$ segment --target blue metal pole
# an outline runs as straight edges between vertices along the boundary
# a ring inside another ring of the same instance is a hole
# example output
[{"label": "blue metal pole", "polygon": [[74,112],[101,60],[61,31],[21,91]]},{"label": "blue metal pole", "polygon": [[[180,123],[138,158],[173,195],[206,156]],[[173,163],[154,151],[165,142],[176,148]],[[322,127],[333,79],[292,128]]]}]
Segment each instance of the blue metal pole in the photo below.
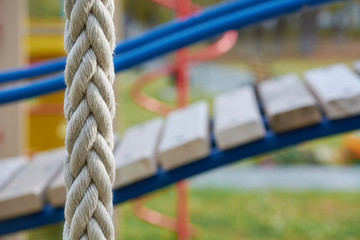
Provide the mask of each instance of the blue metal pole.
[{"label": "blue metal pole", "polygon": [[49,93],[55,92],[67,88],[64,79],[64,74],[62,73],[56,75],[32,82],[30,82],[20,85],[15,85],[14,87],[10,88],[0,91],[0,104],[5,103],[14,102],[23,99],[31,98],[37,96],[43,95]]},{"label": "blue metal pole", "polygon": [[[214,19],[179,32],[146,45],[138,48],[126,54],[119,56],[114,59],[115,71],[118,72],[129,68],[159,56],[163,55],[172,51],[186,46],[229,30],[240,28],[269,19],[280,16],[300,10],[305,9],[336,0],[278,0],[271,1],[243,10],[236,11],[228,15]],[[65,86],[64,79],[58,79],[51,78],[46,82],[36,83],[10,90],[6,90],[0,91],[0,104],[7,103],[31,97],[42,95],[63,89]],[[38,83],[42,88],[38,91]]]},{"label": "blue metal pole", "polygon": [[[230,2],[222,3],[208,8],[204,13],[192,15],[187,21],[181,21],[177,20],[171,21],[155,28],[147,31],[141,36],[130,39],[118,44],[115,50],[115,55],[123,54],[136,48],[165,37],[185,29],[205,22],[235,11],[244,9],[251,6],[269,1],[271,0],[242,0]],[[37,77],[42,75],[54,73],[65,69],[66,62],[66,58],[59,58],[47,62],[30,67],[13,69],[0,72],[0,83],[4,83],[28,78]]]},{"label": "blue metal pole", "polygon": [[187,29],[159,40],[138,48],[124,55],[114,59],[115,71],[118,72],[129,68],[151,59],[161,56],[175,50],[198,42],[207,38],[215,36],[223,32],[230,30],[242,28],[265,20],[280,16],[300,10],[305,9],[325,3],[335,1],[333,0],[277,0],[263,3],[244,10],[240,10],[206,22]]}]

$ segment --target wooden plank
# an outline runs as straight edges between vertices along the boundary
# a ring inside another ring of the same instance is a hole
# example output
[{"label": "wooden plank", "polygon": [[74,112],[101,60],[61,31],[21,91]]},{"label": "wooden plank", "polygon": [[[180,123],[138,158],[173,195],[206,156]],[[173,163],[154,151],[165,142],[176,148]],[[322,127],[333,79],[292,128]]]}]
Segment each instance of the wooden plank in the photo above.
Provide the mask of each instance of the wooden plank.
[{"label": "wooden plank", "polygon": [[357,73],[360,74],[360,60],[356,60],[358,61],[354,61],[352,64],[352,66]]},{"label": "wooden plank", "polygon": [[0,240],[28,240],[27,233],[25,232],[20,232],[22,233],[18,233],[2,236],[0,236]]},{"label": "wooden plank", "polygon": [[314,93],[328,118],[333,119],[338,119],[360,114],[360,77],[355,74],[351,69],[344,64],[337,64],[307,71],[304,75],[307,83],[312,92]]},{"label": "wooden plank", "polygon": [[168,115],[158,150],[158,157],[161,164],[164,169],[171,169],[200,159],[209,155],[210,151],[209,124],[208,115],[209,117],[209,109],[208,105],[205,101],[201,101],[187,107],[177,110]]},{"label": "wooden plank", "polygon": [[20,157],[17,157],[4,159],[0,161],[0,190],[5,187],[6,184],[22,170],[23,170],[27,163],[25,155]]},{"label": "wooden plank", "polygon": [[265,131],[255,95],[254,89],[250,86],[246,86],[220,95],[215,99],[214,108],[215,113],[214,120],[214,130],[216,142],[218,147],[223,150],[248,143],[261,138],[265,135]]},{"label": "wooden plank", "polygon": [[0,0],[0,20],[1,24],[0,35],[0,51],[1,55],[0,62],[0,69],[5,69],[23,65],[25,59],[26,61],[27,56],[25,56],[26,52],[24,48],[23,39],[26,33],[26,26],[25,28],[27,13],[27,4],[22,0],[14,0],[10,1],[4,0]]},{"label": "wooden plank", "polygon": [[59,170],[64,161],[63,156],[64,149],[59,149],[48,152],[35,155],[33,159],[23,171],[0,192],[0,220],[16,217],[40,211],[43,207],[43,196],[48,185]]},{"label": "wooden plank", "polygon": [[304,85],[296,74],[288,74],[265,81],[258,85],[259,94],[263,104],[265,112],[269,120],[270,127],[276,132],[279,133],[315,124],[321,121],[321,115],[316,106],[316,101],[309,91]]},{"label": "wooden plank", "polygon": [[[60,207],[65,205],[66,197],[66,188],[64,178],[64,165],[62,165],[60,171],[56,176],[49,186],[46,193],[47,195],[47,200],[50,204],[51,205],[55,207]],[[66,157],[66,151],[62,152],[64,160]]]},{"label": "wooden plank", "polygon": [[114,152],[116,167],[116,177],[114,183],[114,187],[117,188],[143,179],[155,175],[157,171],[156,156],[156,151],[163,124],[163,119],[158,118],[142,124],[129,128],[126,133],[121,143],[115,150]]},{"label": "wooden plank", "polygon": [[[1,55],[0,60],[0,70],[21,66],[26,58],[23,54],[27,52],[23,48],[23,38],[25,31],[26,16],[27,6],[26,1],[20,0],[13,0],[9,1],[5,0],[0,0],[0,51]],[[24,134],[26,131],[24,121],[25,117],[24,110],[24,103],[19,102],[17,103],[9,104],[0,106],[0,158],[18,156],[23,154],[23,148],[25,139]]]},{"label": "wooden plank", "polygon": [[[14,68],[23,64],[26,58],[25,54],[23,40],[25,29],[27,6],[27,1],[19,0],[13,0],[9,1],[5,0],[0,0],[0,51],[1,55],[0,60],[0,69]],[[27,130],[24,123],[25,116],[24,111],[24,102],[18,102],[0,107],[0,158],[18,156],[23,154],[24,147],[26,138],[24,137]],[[9,236],[0,237],[0,239],[11,239],[15,240],[26,239],[26,234],[22,233]],[[3,173],[0,166],[0,179]]]},{"label": "wooden plank", "polygon": [[4,158],[16,156],[23,154],[23,144],[24,139],[23,135],[25,131],[24,124],[23,120],[24,120],[24,103],[13,103],[15,104],[1,105],[0,108],[0,158]]}]

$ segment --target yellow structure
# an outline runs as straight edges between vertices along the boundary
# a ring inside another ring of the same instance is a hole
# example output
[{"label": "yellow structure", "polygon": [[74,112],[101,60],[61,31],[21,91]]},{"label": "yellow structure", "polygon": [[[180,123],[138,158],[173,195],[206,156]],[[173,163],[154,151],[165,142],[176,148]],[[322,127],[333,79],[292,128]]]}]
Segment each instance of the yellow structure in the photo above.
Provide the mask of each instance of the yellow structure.
[{"label": "yellow structure", "polygon": [[58,57],[65,56],[64,44],[63,35],[65,23],[63,19],[45,19],[47,20],[39,19],[30,19],[27,21],[28,29],[28,34],[25,40],[26,51],[28,52],[28,56],[30,56],[30,60],[35,61],[49,59]]},{"label": "yellow structure", "polygon": [[[26,148],[32,153],[40,151],[64,146],[66,126],[66,121],[63,112],[63,107],[64,91],[38,98],[29,102],[27,112],[28,116],[26,125],[28,130]],[[64,34],[65,21],[62,19],[28,19],[26,23],[27,25],[28,33],[25,39],[25,48],[31,62],[35,62],[65,56],[63,33]],[[114,16],[118,40],[121,36],[122,22],[122,0],[115,0],[116,11]]]},{"label": "yellow structure", "polygon": [[[28,131],[27,138],[27,150],[31,153],[63,146],[65,137],[66,121],[63,114],[63,105],[64,93],[62,92],[57,93],[38,98],[32,101],[28,105],[27,116],[27,127]],[[64,46],[63,34],[65,23],[63,19],[28,19],[27,24],[28,34],[25,38],[25,50],[27,52],[31,62],[35,62],[60,57],[65,55]]]},{"label": "yellow structure", "polygon": [[27,126],[28,131],[27,138],[27,142],[28,148],[31,153],[37,152],[43,150],[55,148],[64,146],[66,125],[66,121],[63,112],[63,105],[64,93],[62,90],[61,92],[49,95],[39,98],[35,101],[30,103],[29,106]]}]

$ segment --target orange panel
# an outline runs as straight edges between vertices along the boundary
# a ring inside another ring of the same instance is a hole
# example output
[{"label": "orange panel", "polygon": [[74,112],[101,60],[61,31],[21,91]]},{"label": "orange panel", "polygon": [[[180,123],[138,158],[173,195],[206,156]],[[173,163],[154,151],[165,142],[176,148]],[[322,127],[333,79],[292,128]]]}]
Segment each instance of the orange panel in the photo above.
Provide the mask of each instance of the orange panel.
[{"label": "orange panel", "polygon": [[343,144],[344,142],[344,147],[353,154],[354,154],[355,157],[360,158],[360,137],[354,134],[350,134],[344,137],[344,139]]}]

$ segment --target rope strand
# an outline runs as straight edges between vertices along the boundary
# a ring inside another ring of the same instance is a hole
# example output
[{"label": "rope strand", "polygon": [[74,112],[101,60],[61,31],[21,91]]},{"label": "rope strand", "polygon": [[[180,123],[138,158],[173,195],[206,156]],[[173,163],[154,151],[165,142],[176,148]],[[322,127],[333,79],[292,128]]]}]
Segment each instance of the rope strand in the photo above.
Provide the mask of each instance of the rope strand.
[{"label": "rope strand", "polygon": [[111,240],[115,239],[114,229],[112,221],[112,185],[114,178],[114,160],[112,151],[114,143],[112,121],[115,114],[115,101],[112,86],[114,79],[114,69],[112,55],[115,45],[115,31],[112,19],[114,11],[114,0],[65,0],[65,15],[67,19],[65,29],[65,48],[68,54],[67,62],[65,70],[65,78],[66,84],[64,112],[68,123],[66,138],[66,145],[68,156],[65,162],[65,182],[68,192],[65,207],[65,221],[63,239],[68,240],[91,239],[97,240],[102,239]]}]

